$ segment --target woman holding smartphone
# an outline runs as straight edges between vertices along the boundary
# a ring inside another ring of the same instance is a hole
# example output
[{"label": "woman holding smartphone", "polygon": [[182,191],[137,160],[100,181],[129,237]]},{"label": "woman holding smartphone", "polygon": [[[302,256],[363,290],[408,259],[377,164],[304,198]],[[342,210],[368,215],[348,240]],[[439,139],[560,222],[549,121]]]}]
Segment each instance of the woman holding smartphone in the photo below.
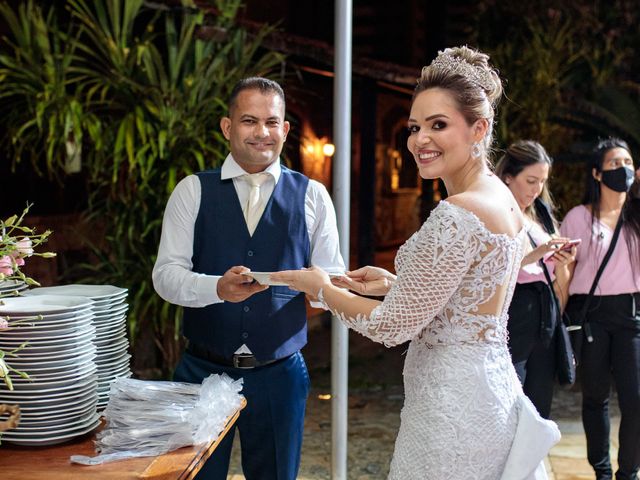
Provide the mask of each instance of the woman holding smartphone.
[{"label": "woman holding smartphone", "polygon": [[[582,395],[582,416],[587,442],[588,459],[599,480],[613,479],[609,452],[610,442],[609,400],[612,380],[616,387],[621,414],[620,424],[617,480],[636,480],[640,464],[640,212],[637,201],[628,194],[634,178],[633,160],[627,143],[619,139],[611,138],[600,142],[594,151],[594,157],[589,167],[586,194],[582,204],[569,211],[562,223],[561,230],[564,235],[583,239],[577,255],[569,290],[570,296],[567,311],[573,321],[580,320],[584,331],[580,360]],[[583,318],[582,314],[597,273],[612,243],[614,247],[601,275]],[[617,242],[613,242],[618,222],[621,222]]]},{"label": "woman holding smartphone", "polygon": [[509,310],[508,330],[509,334],[509,346],[513,363],[525,393],[536,407],[542,417],[549,418],[552,401],[554,381],[556,374],[556,322],[561,321],[541,261],[542,260],[552,281],[552,287],[562,309],[567,302],[570,276],[569,265],[575,260],[576,246],[567,239],[556,236],[557,223],[552,213],[553,205],[547,186],[552,161],[542,145],[529,139],[512,143],[496,165],[496,173],[512,192],[525,218],[528,240],[512,301]]}]

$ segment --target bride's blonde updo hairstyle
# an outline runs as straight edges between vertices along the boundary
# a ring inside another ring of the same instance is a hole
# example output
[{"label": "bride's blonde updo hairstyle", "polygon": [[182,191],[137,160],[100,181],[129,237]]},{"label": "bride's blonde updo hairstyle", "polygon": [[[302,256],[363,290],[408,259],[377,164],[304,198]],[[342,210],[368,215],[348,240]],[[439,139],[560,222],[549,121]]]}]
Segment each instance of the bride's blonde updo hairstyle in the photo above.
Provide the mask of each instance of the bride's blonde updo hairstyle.
[{"label": "bride's blonde updo hairstyle", "polygon": [[419,93],[431,88],[440,88],[448,90],[456,100],[460,111],[466,119],[469,125],[482,118],[488,119],[489,127],[483,142],[483,149],[488,155],[493,139],[493,123],[495,115],[495,110],[503,92],[502,83],[497,72],[489,63],[489,56],[466,46],[445,49],[440,52],[430,65],[423,68],[414,91],[412,102]]}]

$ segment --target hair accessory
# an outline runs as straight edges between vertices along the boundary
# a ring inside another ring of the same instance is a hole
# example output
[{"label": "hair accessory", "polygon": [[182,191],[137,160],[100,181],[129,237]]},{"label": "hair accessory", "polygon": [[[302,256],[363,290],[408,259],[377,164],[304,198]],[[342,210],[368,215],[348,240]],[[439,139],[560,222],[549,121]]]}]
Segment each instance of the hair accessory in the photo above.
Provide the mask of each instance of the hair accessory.
[{"label": "hair accessory", "polygon": [[492,78],[489,71],[483,70],[469,63],[461,57],[454,56],[439,50],[438,56],[431,62],[430,67],[440,69],[446,72],[459,75],[465,78],[475,85],[486,91],[491,90],[494,85]]}]

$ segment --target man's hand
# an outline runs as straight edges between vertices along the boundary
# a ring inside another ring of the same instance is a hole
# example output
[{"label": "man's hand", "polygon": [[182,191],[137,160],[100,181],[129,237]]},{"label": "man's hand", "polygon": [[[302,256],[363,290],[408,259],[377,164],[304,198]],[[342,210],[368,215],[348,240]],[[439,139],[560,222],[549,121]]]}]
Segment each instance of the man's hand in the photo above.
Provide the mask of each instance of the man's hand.
[{"label": "man's hand", "polygon": [[217,293],[220,299],[235,303],[243,301],[256,293],[267,289],[269,286],[263,286],[256,282],[251,278],[242,274],[251,271],[247,267],[241,266],[234,266],[227,271],[218,281],[217,286]]}]

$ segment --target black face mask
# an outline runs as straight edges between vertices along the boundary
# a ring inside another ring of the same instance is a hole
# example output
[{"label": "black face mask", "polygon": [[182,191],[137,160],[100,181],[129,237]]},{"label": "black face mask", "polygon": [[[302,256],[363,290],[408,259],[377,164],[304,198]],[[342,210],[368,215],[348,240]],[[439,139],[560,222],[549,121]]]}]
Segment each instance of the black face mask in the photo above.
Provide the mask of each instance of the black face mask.
[{"label": "black face mask", "polygon": [[634,171],[625,167],[620,167],[615,169],[602,171],[602,183],[612,190],[618,192],[628,192],[634,180]]}]

